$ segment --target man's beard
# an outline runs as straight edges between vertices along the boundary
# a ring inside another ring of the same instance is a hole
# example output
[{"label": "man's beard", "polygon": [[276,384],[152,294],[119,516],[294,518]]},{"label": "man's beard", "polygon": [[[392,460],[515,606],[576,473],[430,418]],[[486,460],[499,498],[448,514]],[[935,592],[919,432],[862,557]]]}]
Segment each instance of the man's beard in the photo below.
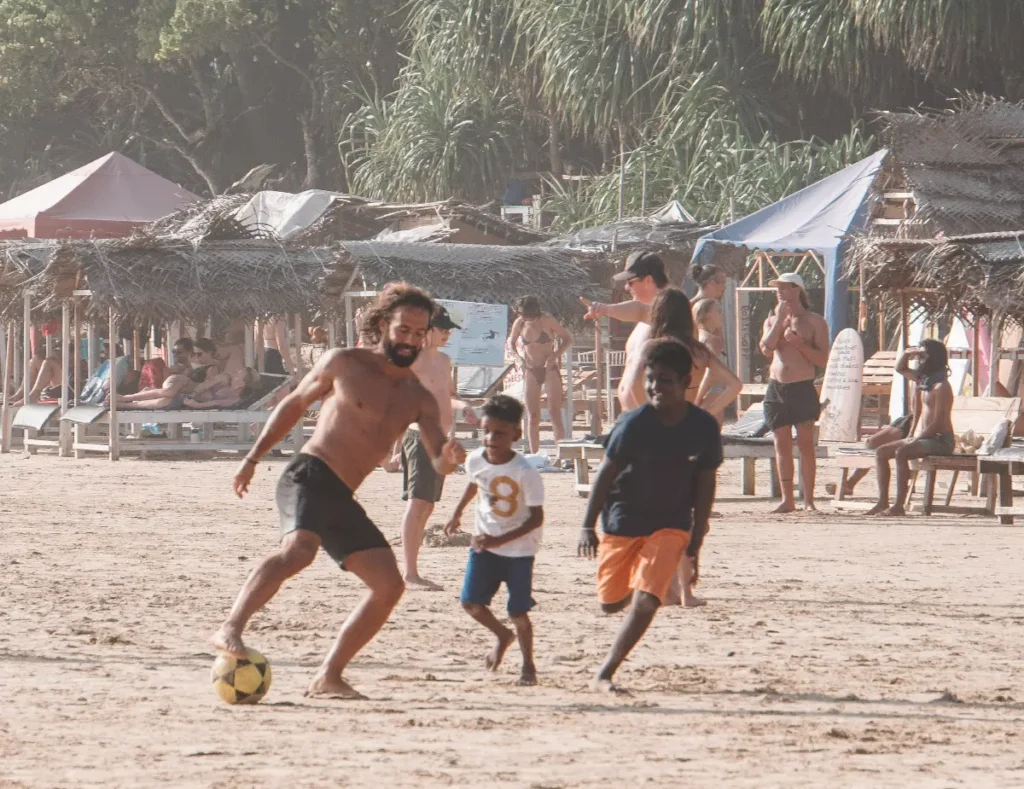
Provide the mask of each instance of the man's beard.
[{"label": "man's beard", "polygon": [[[418,356],[419,350],[414,346],[406,344],[394,344],[389,339],[385,338],[383,342],[383,349],[385,356],[393,365],[403,368],[411,366]],[[405,355],[397,353],[401,350],[408,350],[409,354]]]}]

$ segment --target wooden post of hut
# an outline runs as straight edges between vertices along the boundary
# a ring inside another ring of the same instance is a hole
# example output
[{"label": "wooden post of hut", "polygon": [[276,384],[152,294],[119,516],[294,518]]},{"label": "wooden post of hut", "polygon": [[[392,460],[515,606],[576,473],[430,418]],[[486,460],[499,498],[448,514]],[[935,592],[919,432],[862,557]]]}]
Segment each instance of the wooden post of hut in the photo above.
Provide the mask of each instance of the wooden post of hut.
[{"label": "wooden post of hut", "polygon": [[[32,403],[31,390],[34,384],[31,374],[32,321],[31,323],[31,296],[27,291],[24,295],[23,308],[23,317],[24,341],[23,353],[24,357],[23,368],[22,390],[23,394],[22,401],[26,406]],[[26,428],[23,433],[25,451],[29,454],[34,454],[35,450],[28,445],[29,432]]]},{"label": "wooden post of hut", "polygon": [[109,365],[109,400],[110,404],[109,415],[109,458],[111,462],[119,460],[119,435],[117,397],[116,352],[117,328],[116,316],[114,309],[110,307],[109,314],[110,353],[108,357]]},{"label": "wooden post of hut", "polygon": [[[604,379],[603,372],[603,356],[604,350],[600,320],[594,320],[594,333],[596,384],[598,388],[595,406],[592,416],[590,429],[593,435],[602,435],[602,393]],[[613,415],[609,413],[608,417],[610,421]]]},{"label": "wooden post of hut", "polygon": [[72,374],[73,378],[73,404],[77,406],[83,382],[81,378],[81,300],[78,296],[74,297],[73,332],[73,348],[72,363],[74,366]]},{"label": "wooden post of hut", "polygon": [[[61,348],[60,394],[59,401],[60,413],[62,417],[69,409],[70,405],[68,397],[68,383],[70,376],[70,365],[72,354],[69,349],[71,328],[71,309],[66,301],[62,306],[62,315],[60,340]],[[58,456],[67,457],[71,454],[70,439],[70,425],[61,419],[58,429]]]},{"label": "wooden post of hut", "polygon": [[997,313],[992,316],[990,330],[989,368],[988,383],[988,396],[992,397],[996,396],[996,387],[999,382],[999,374],[1002,332],[1004,322],[1002,313]]},{"label": "wooden post of hut", "polygon": [[5,330],[6,334],[3,374],[3,384],[2,403],[0,403],[0,453],[10,453],[10,396],[13,379],[13,370],[15,354],[15,324],[13,320],[8,322]]},{"label": "wooden post of hut", "polygon": [[977,397],[980,395],[980,353],[981,345],[980,341],[981,327],[981,318],[975,314],[972,337],[971,360],[972,392],[972,396]]},{"label": "wooden post of hut", "polygon": [[564,404],[564,410],[565,440],[572,441],[573,437],[574,409],[575,407],[574,399],[573,380],[573,362],[572,349],[571,347],[565,351]]},{"label": "wooden post of hut", "polygon": [[[302,356],[302,314],[296,313],[293,318],[293,322],[295,334],[294,342],[295,350],[295,356],[296,384],[303,378],[305,373]],[[304,423],[305,419],[303,415],[297,422],[292,434],[295,452],[299,452],[304,442]]]},{"label": "wooden post of hut", "polygon": [[263,340],[264,328],[266,321],[265,319],[255,320],[253,327],[253,339],[256,352],[255,365],[258,372],[265,373],[265,345]]}]

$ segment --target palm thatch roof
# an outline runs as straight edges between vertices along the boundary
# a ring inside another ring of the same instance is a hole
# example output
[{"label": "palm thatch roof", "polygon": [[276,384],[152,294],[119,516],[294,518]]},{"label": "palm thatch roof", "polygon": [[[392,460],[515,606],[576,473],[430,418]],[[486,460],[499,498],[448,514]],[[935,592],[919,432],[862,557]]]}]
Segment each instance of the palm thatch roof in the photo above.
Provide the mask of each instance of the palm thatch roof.
[{"label": "palm thatch roof", "polygon": [[865,294],[872,297],[894,297],[902,293],[934,315],[952,316],[1002,314],[1024,326],[1024,231],[977,234],[933,239],[900,240],[886,239],[862,239],[856,242],[848,264],[851,277],[863,266]]},{"label": "palm thatch roof", "polygon": [[890,150],[888,169],[913,192],[916,204],[915,219],[924,221],[913,235],[932,238],[941,233],[950,236],[984,232],[1013,231],[1024,228],[1024,105],[986,99],[964,102],[959,111],[930,114],[908,113],[888,113],[883,116],[886,126],[883,135]]},{"label": "palm thatch roof", "polygon": [[[398,205],[352,195],[323,193],[329,202],[325,210],[311,224],[288,237],[287,242],[312,246],[326,246],[338,241],[367,240],[408,228],[426,227],[430,231],[417,234],[421,241],[448,241],[465,228],[471,228],[503,244],[518,245],[541,242],[550,238],[550,234],[522,224],[507,222],[486,207],[470,206],[454,200],[424,204]],[[254,196],[249,194],[220,196],[191,206],[139,230],[137,236],[151,238],[172,238],[193,241],[217,241],[266,238],[275,240],[276,236],[272,228],[239,221],[238,215]]]},{"label": "palm thatch roof", "polygon": [[578,298],[602,299],[608,296],[608,290],[602,286],[617,269],[615,262],[606,256],[531,246],[510,247],[462,244],[426,244],[411,242],[344,242],[338,244],[339,260],[324,282],[322,290],[326,300],[336,302],[354,272],[357,280],[351,289],[376,290],[390,281],[403,280],[425,287],[437,298],[474,302],[508,304],[520,296],[535,295],[543,309],[569,324],[579,324],[584,314]]},{"label": "palm thatch roof", "polygon": [[[717,228],[718,224],[698,222],[674,201],[653,214],[640,217],[628,217],[604,225],[583,229],[542,242],[545,247],[625,256],[636,250],[646,250],[656,252],[663,258],[673,281],[683,282],[699,238]],[[742,255],[739,266],[741,270],[746,255]]]},{"label": "palm thatch roof", "polygon": [[608,276],[610,264],[604,257],[533,247],[370,242],[351,242],[315,247],[258,239],[194,242],[171,237],[151,238],[140,235],[121,240],[0,240],[0,308],[9,319],[21,315],[20,293],[28,291],[38,312],[53,312],[78,289],[91,292],[87,310],[97,317],[105,317],[112,308],[122,319],[138,321],[203,320],[213,317],[249,319],[309,310],[331,314],[344,308],[339,296],[355,275],[361,288],[376,289],[399,278],[425,288],[439,298],[507,304],[528,293],[537,295],[545,309],[571,324],[583,316],[578,297],[601,298],[607,293],[597,284]]}]

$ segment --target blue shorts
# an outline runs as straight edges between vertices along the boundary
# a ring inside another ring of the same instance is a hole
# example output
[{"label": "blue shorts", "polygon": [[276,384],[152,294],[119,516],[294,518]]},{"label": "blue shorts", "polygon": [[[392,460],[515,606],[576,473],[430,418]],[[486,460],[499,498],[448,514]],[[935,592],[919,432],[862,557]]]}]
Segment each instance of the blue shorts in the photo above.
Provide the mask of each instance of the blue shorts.
[{"label": "blue shorts", "polygon": [[479,553],[470,550],[463,587],[460,599],[461,603],[489,606],[503,581],[508,589],[508,599],[507,610],[510,616],[525,614],[536,604],[532,596],[532,575],[534,560],[533,556],[515,557],[508,557],[485,551]]}]

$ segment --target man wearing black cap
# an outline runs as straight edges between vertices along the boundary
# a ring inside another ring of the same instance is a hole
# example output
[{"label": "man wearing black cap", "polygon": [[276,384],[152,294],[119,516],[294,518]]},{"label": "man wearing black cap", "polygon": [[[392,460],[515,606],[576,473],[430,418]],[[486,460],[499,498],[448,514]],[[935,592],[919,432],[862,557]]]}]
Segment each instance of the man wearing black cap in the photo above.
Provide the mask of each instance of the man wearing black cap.
[{"label": "man wearing black cap", "polygon": [[613,277],[614,281],[624,283],[626,289],[633,297],[631,301],[615,304],[603,304],[580,299],[587,308],[586,319],[606,317],[621,321],[637,323],[627,341],[625,367],[619,384],[618,399],[623,412],[630,411],[648,402],[645,391],[644,377],[641,373],[643,347],[650,335],[650,306],[659,292],[668,286],[669,282],[663,261],[659,256],[651,252],[642,251],[632,253],[627,257],[624,270]]},{"label": "man wearing black cap", "polygon": [[[441,589],[440,585],[420,577],[417,562],[426,524],[442,494],[444,477],[435,470],[430,456],[421,440],[418,425],[412,424],[402,441],[401,462],[403,477],[403,499],[407,504],[402,525],[402,539],[405,564],[405,582],[410,587],[437,591]],[[453,408],[461,409],[465,420],[471,424],[476,422],[476,415],[468,404],[455,399],[457,394],[453,380],[451,359],[440,350],[448,343],[452,329],[462,329],[452,319],[445,307],[438,305],[431,322],[425,346],[416,359],[411,368],[423,385],[438,401],[442,429],[449,435],[453,422]]]}]

